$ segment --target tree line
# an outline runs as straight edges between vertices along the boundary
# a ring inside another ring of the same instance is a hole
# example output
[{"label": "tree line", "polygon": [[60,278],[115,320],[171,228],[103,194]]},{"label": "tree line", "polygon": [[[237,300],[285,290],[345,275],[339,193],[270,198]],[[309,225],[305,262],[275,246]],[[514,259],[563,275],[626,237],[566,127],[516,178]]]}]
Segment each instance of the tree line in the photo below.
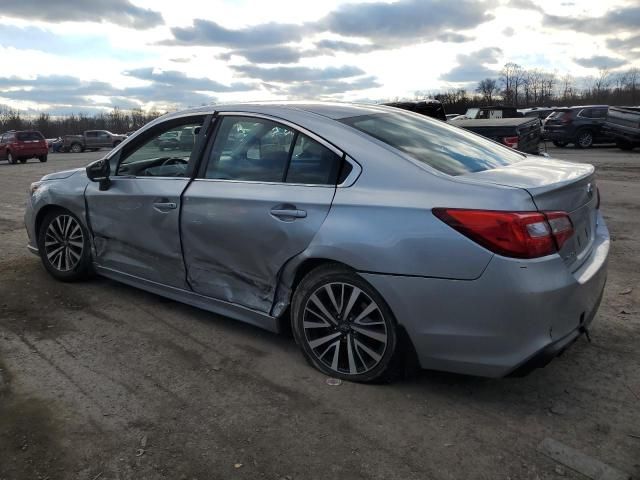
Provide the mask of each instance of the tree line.
[{"label": "tree line", "polygon": [[[464,113],[467,108],[488,105],[506,105],[520,108],[549,106],[568,106],[580,104],[633,105],[640,105],[640,69],[633,68],[620,72],[612,72],[607,69],[600,69],[597,75],[581,80],[580,85],[577,79],[569,74],[559,75],[555,72],[551,72],[536,68],[528,69],[510,61],[503,66],[497,77],[481,79],[474,91],[463,89],[453,89],[428,95],[442,102],[447,113]],[[417,92],[416,96],[424,96],[425,92]]]},{"label": "tree line", "polygon": [[152,120],[160,116],[163,112],[153,111],[146,112],[140,109],[122,110],[116,107],[112,111],[95,115],[73,114],[66,116],[53,116],[47,113],[41,113],[35,116],[26,115],[15,109],[0,105],[0,133],[10,130],[27,130],[32,129],[40,131],[47,138],[54,138],[68,134],[80,133],[86,130],[107,130],[113,133],[123,134],[130,131],[136,130]]}]

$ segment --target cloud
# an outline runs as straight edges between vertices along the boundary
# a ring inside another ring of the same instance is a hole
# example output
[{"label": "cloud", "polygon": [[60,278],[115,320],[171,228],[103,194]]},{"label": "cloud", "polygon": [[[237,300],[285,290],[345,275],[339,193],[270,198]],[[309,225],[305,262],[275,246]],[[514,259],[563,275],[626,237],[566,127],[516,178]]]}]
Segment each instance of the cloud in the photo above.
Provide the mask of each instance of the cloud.
[{"label": "cloud", "polygon": [[435,40],[446,43],[463,43],[468,42],[474,40],[474,37],[472,37],[465,35],[453,32],[446,32],[437,36]]},{"label": "cloud", "polygon": [[295,98],[318,98],[343,93],[349,91],[355,91],[381,87],[382,85],[374,76],[367,76],[350,81],[336,80],[331,80],[296,83],[286,87],[282,90],[287,96]]},{"label": "cloud", "polygon": [[[0,97],[7,99],[53,105],[55,110],[68,106],[84,110],[100,107],[114,107],[129,108],[145,103],[186,107],[211,103],[217,99],[213,94],[196,91],[196,89],[209,90],[216,89],[230,91],[234,86],[241,89],[247,88],[246,84],[226,86],[213,82],[213,84],[205,83],[206,79],[183,77],[181,72],[165,72],[155,75],[152,69],[142,68],[128,73],[132,76],[151,80],[150,85],[117,89],[107,82],[93,81],[84,81],[72,76],[62,75],[46,75],[33,78],[7,77],[0,77]],[[183,82],[182,88],[171,82]],[[190,88],[185,88],[185,81]],[[153,80],[156,75],[158,80]]]},{"label": "cloud", "polygon": [[616,68],[627,64],[627,60],[607,56],[599,55],[583,58],[574,58],[573,61],[577,64],[586,68],[597,68],[601,69],[612,68]]},{"label": "cloud", "polygon": [[228,60],[234,55],[242,56],[250,62],[255,63],[285,64],[292,63],[296,63],[304,56],[309,56],[298,49],[281,45],[276,46],[272,46],[251,48],[247,49],[235,50],[218,55],[218,59]]},{"label": "cloud", "polygon": [[546,14],[543,17],[543,23],[547,26],[558,28],[571,29],[592,34],[596,34],[603,35],[611,33],[618,33],[622,31],[629,31],[636,32],[640,23],[640,5],[629,6],[631,7],[618,8],[607,11],[603,16],[597,17],[571,17]]},{"label": "cloud", "polygon": [[640,58],[640,35],[634,35],[623,39],[616,37],[607,39],[606,42],[608,48],[615,51],[619,54],[634,58]]},{"label": "cloud", "polygon": [[539,12],[544,14],[544,9],[540,5],[536,3],[532,0],[510,0],[507,6],[517,9],[524,10],[531,10]]},{"label": "cloud", "polygon": [[495,77],[498,73],[498,71],[485,66],[485,64],[494,64],[498,62],[503,53],[501,49],[497,47],[489,47],[467,54],[461,54],[456,57],[458,65],[448,72],[440,76],[440,79],[451,82],[477,82],[488,77]]},{"label": "cloud", "polygon": [[357,54],[368,53],[373,51],[388,48],[383,46],[374,44],[361,44],[352,42],[326,39],[316,42],[316,47],[323,53],[343,52]]},{"label": "cloud", "polygon": [[145,9],[134,5],[128,0],[109,0],[88,2],[84,0],[3,0],[0,11],[0,15],[5,16],[30,20],[38,20],[51,23],[56,23],[73,21],[80,22],[105,22],[136,29],[148,29],[164,24],[164,20],[159,12],[149,9]]},{"label": "cloud", "polygon": [[250,48],[260,45],[276,45],[299,41],[303,38],[303,33],[308,33],[301,25],[283,24],[273,22],[234,30],[226,28],[213,21],[199,19],[195,19],[192,26],[186,27],[175,27],[170,29],[174,38],[160,42],[164,45],[190,45],[227,47],[235,49]]},{"label": "cloud", "polygon": [[401,0],[393,3],[374,2],[342,5],[318,22],[318,29],[335,33],[348,37],[363,37],[378,43],[386,42],[397,45],[435,40],[439,35],[448,30],[459,31],[473,28],[492,19],[492,15],[486,13],[489,7],[493,6],[494,2],[480,2],[468,0],[459,0],[454,2],[446,0]]},{"label": "cloud", "polygon": [[184,72],[169,70],[161,70],[150,67],[144,67],[123,72],[125,75],[136,78],[153,82],[157,84],[172,87],[176,89],[185,90],[211,91],[220,92],[245,91],[254,89],[256,85],[240,82],[236,82],[229,85],[225,85],[207,78],[202,78],[188,77]]},{"label": "cloud", "polygon": [[229,67],[233,70],[247,77],[260,79],[266,82],[290,82],[313,81],[322,81],[359,76],[365,74],[363,70],[357,67],[351,66],[316,68],[302,66],[284,67],[262,67],[246,64],[248,65],[236,65]]},{"label": "cloud", "polygon": [[[495,5],[495,0],[476,1],[472,0],[400,0],[392,3],[376,2],[344,4],[317,21],[299,25],[270,22],[237,29],[229,29],[209,20],[195,19],[190,27],[175,27],[171,29],[173,38],[161,41],[162,45],[192,45],[225,47],[235,50],[253,51],[256,45],[264,47],[299,42],[305,36],[316,33],[329,32],[348,37],[368,39],[372,45],[385,45],[379,48],[394,48],[398,46],[436,40],[460,43],[469,39],[458,32],[473,28],[495,18],[486,11]],[[333,43],[334,48],[327,44],[326,49],[338,51],[351,51],[357,54],[359,49],[370,50],[355,43],[348,45],[344,42],[328,41]]]},{"label": "cloud", "polygon": [[515,34],[515,30],[511,27],[507,27],[501,32],[507,37],[511,37]]}]

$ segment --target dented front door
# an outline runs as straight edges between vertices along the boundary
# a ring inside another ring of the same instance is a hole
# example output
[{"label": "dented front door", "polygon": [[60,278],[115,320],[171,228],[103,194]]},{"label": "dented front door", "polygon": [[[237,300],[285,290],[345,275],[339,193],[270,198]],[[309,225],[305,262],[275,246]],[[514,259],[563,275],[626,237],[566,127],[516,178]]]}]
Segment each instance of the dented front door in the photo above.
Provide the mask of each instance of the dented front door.
[{"label": "dented front door", "polygon": [[88,209],[88,215],[96,249],[94,261],[100,266],[166,285],[186,289],[185,272],[182,256],[179,229],[180,197],[188,182],[188,178],[167,178],[119,177],[112,177],[110,188],[105,191],[100,191],[98,182],[90,182],[85,193]]}]

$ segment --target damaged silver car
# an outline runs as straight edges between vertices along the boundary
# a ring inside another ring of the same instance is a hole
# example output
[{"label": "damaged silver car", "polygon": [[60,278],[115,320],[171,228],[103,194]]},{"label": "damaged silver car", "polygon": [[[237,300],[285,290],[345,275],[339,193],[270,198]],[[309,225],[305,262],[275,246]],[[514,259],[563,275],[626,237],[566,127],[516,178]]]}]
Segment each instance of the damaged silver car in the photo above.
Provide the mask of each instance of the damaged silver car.
[{"label": "damaged silver car", "polygon": [[[84,168],[49,175],[31,185],[25,217],[30,249],[41,256],[44,267],[58,280],[75,281],[94,273],[276,332],[289,322],[306,359],[325,374],[353,381],[382,381],[396,377],[409,357],[424,368],[495,377],[524,372],[549,361],[586,331],[598,308],[606,280],[609,235],[600,211],[593,166],[528,156],[440,121],[390,107],[323,103],[274,103],[203,107],[163,116],[142,128],[101,159]],[[159,139],[179,138],[170,150]]]}]

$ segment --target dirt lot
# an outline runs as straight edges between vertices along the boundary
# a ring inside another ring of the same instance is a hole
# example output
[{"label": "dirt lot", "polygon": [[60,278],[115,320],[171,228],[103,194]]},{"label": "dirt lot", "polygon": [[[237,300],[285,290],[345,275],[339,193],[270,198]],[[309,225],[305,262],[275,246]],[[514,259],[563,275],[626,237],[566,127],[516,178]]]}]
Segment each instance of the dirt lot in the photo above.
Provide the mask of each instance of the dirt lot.
[{"label": "dirt lot", "polygon": [[305,364],[291,338],[272,334],[103,279],[75,285],[60,284],[46,275],[37,258],[25,250],[26,236],[22,224],[23,204],[28,184],[48,172],[84,165],[102,153],[52,154],[46,164],[31,161],[25,165],[0,164],[0,420],[0,479],[213,479],[221,478],[366,479],[537,479],[585,477],[551,459],[538,449],[542,439],[551,438],[640,479],[640,151],[626,153],[610,147],[587,150],[550,149],[552,156],[597,165],[603,210],[613,236],[608,287],[592,329],[593,344],[581,338],[565,355],[525,378],[493,380],[427,372],[389,386],[327,385],[325,377]]}]

